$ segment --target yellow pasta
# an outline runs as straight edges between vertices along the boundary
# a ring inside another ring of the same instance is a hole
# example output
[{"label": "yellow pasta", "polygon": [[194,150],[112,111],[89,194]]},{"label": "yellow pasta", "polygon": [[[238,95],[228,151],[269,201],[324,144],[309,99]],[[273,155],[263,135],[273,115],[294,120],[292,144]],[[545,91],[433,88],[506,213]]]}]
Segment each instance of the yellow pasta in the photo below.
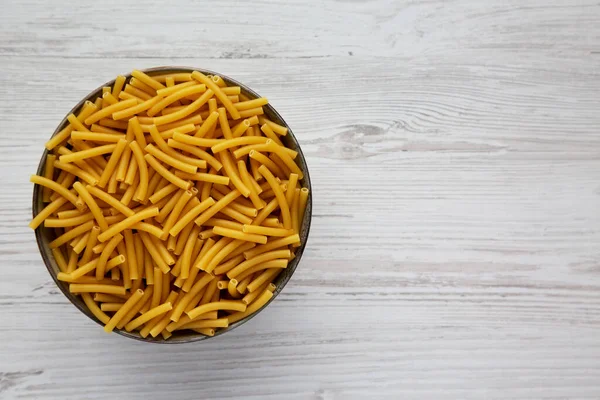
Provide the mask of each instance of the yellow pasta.
[{"label": "yellow pasta", "polygon": [[98,176],[94,173],[89,172],[75,166],[76,165],[63,163],[58,160],[54,162],[54,166],[75,176],[85,181],[89,184],[93,186],[97,185],[98,181],[99,181]]},{"label": "yellow pasta", "polygon": [[127,207],[114,197],[98,188],[88,185],[87,184],[86,188],[90,194],[99,199],[107,203],[114,208],[120,213],[126,216],[130,216],[134,214],[134,211]]},{"label": "yellow pasta", "polygon": [[[212,248],[215,243],[215,241],[211,239],[205,240],[198,239],[195,244],[192,255],[192,260],[196,260],[200,259]],[[192,287],[196,282],[196,278],[200,270],[197,268],[192,268],[187,279],[182,279],[179,275],[175,285],[179,287],[185,292],[189,292],[192,288]],[[180,270],[182,263],[180,263],[173,268],[173,274],[176,275]]]},{"label": "yellow pasta", "polygon": [[208,273],[213,273],[214,269],[230,254],[244,242],[243,240],[233,240],[227,244],[221,249],[217,252],[214,255],[208,262],[204,269]]},{"label": "yellow pasta", "polygon": [[[175,305],[171,315],[170,316],[171,321],[177,322],[183,313],[187,305],[208,283],[215,278],[209,274],[205,273],[189,290],[182,298],[179,304]],[[208,310],[209,312],[214,310]]]},{"label": "yellow pasta", "polygon": [[243,224],[234,221],[223,219],[215,218],[211,218],[202,225],[207,226],[216,226],[221,227],[228,228],[233,230],[242,231],[243,227]]},{"label": "yellow pasta", "polygon": [[59,268],[62,273],[67,273],[68,269],[67,263],[64,256],[63,252],[58,248],[54,248],[53,250],[52,248],[52,253],[57,264]]},{"label": "yellow pasta", "polygon": [[241,160],[237,162],[237,165],[240,177],[245,186],[249,189],[249,197],[254,207],[259,210],[263,208],[266,204],[264,200],[260,198],[252,177],[249,173],[246,166],[247,165]]},{"label": "yellow pasta", "polygon": [[73,251],[78,254],[81,254],[85,248],[90,235],[91,235],[91,232],[88,232],[83,235],[82,235],[80,239],[73,247]]},{"label": "yellow pasta", "polygon": [[292,235],[278,239],[270,241],[267,244],[255,247],[244,252],[245,259],[249,259],[266,252],[290,245],[299,241],[300,239],[299,234],[292,234]]},{"label": "yellow pasta", "polygon": [[233,279],[228,282],[227,289],[229,293],[230,296],[235,299],[239,299],[241,296],[242,298],[241,294],[245,293],[247,284],[249,283],[252,278],[252,276],[248,276],[247,278],[242,281],[238,282],[237,279]]},{"label": "yellow pasta", "polygon": [[179,188],[179,187],[174,184],[170,183],[158,191],[156,191],[151,197],[150,195],[149,199],[151,203],[155,204],[170,194],[180,189]]},{"label": "yellow pasta", "polygon": [[238,138],[244,134],[248,129],[251,125],[250,121],[247,119],[245,119],[233,127],[231,129],[231,133],[233,138]]},{"label": "yellow pasta", "polygon": [[142,150],[139,145],[136,141],[132,141],[129,145],[135,158],[139,171],[140,180],[139,185],[139,193],[136,199],[134,196],[134,200],[138,201],[142,199],[146,198],[147,193],[148,189],[148,168]]},{"label": "yellow pasta", "polygon": [[[88,174],[95,179],[99,179],[102,171],[101,167],[99,167],[93,160],[89,159],[88,160],[82,159],[76,159],[72,162],[81,170],[84,171]],[[70,155],[75,154],[64,147],[60,147],[57,152],[61,155]],[[55,160],[53,164],[55,167],[57,162],[63,162]],[[68,167],[69,163],[62,163]]]},{"label": "yellow pasta", "polygon": [[[183,134],[192,132],[196,130],[196,126],[194,123],[200,123],[203,119],[198,115],[190,118],[179,121],[181,123],[175,123],[176,126],[170,129],[163,129],[169,124],[157,127],[158,130],[161,137],[166,140],[172,138],[175,132],[181,133]],[[148,125],[148,131],[150,131],[151,127],[155,127],[157,125]],[[190,121],[193,123],[188,123],[183,124],[183,122],[187,122]]]},{"label": "yellow pasta", "polygon": [[261,125],[265,125],[264,124],[268,125],[271,130],[275,133],[281,136],[283,136],[287,135],[288,130],[287,128],[267,119],[263,117],[259,117],[259,121]]},{"label": "yellow pasta", "polygon": [[184,192],[183,190],[178,190],[174,195],[169,198],[164,199],[160,202],[167,200],[167,201],[160,209],[159,216],[155,217],[156,221],[162,224],[172,210],[175,206],[177,202]]},{"label": "yellow pasta", "polygon": [[[230,205],[232,206],[229,205],[220,210],[221,213],[243,224],[250,224],[252,221],[252,219],[233,208],[234,204]],[[221,196],[216,194],[214,191],[210,193],[216,198],[218,197],[220,198]]]},{"label": "yellow pasta", "polygon": [[98,224],[102,230],[108,230],[108,225],[100,208],[96,202],[86,188],[79,182],[74,182],[73,187],[78,193],[92,213]]},{"label": "yellow pasta", "polygon": [[207,251],[200,256],[198,258],[194,264],[194,269],[206,270],[206,272],[211,272],[207,270],[210,262],[215,256],[218,253],[224,248],[230,244],[234,239],[226,237],[221,237],[221,239],[216,242],[214,246],[213,246]]},{"label": "yellow pasta", "polygon": [[138,102],[151,99],[154,95],[139,88],[139,87],[143,87],[147,90],[151,91],[154,90],[146,86],[142,86],[145,84],[139,85],[140,81],[136,81],[134,77],[131,82],[125,86],[124,92],[121,92],[119,96],[123,96],[122,99],[133,97]]},{"label": "yellow pasta", "polygon": [[275,278],[282,270],[278,268],[271,268],[264,271],[247,286],[247,291],[252,292],[259,288],[263,284],[267,282],[271,282],[271,280]]},{"label": "yellow pasta", "polygon": [[286,176],[285,172],[274,162],[263,154],[255,150],[250,150],[249,155],[251,158],[256,160],[269,170],[272,174],[277,176],[278,178],[282,178]]},{"label": "yellow pasta", "polygon": [[239,191],[234,190],[213,205],[201,214],[195,219],[195,223],[200,226],[209,219],[241,195]]},{"label": "yellow pasta", "polygon": [[169,234],[170,229],[174,226],[175,222],[179,217],[183,209],[189,200],[192,198],[193,194],[191,190],[185,190],[182,194],[171,212],[163,225],[163,234],[161,240],[167,239]]},{"label": "yellow pasta", "polygon": [[70,133],[73,140],[87,140],[95,142],[112,142],[117,143],[120,139],[125,138],[125,134],[111,134],[92,132],[78,131],[74,131]]},{"label": "yellow pasta", "polygon": [[[170,138],[176,129],[181,133],[183,133],[190,132],[195,130],[195,125],[201,123],[203,119],[202,114],[196,114],[186,118],[170,123],[158,126],[157,128],[165,140],[171,131],[172,132]],[[147,127],[148,131],[153,124],[154,126],[153,120],[155,119],[151,118],[147,121],[150,125]],[[188,131],[187,130],[184,132],[184,128],[185,129],[191,125],[194,125],[194,128]]]},{"label": "yellow pasta", "polygon": [[101,310],[105,312],[113,312],[117,311],[122,307],[124,303],[121,302],[117,303],[103,302],[101,305]]},{"label": "yellow pasta", "polygon": [[88,308],[96,318],[105,324],[109,322],[110,318],[110,317],[103,312],[97,305],[95,301],[93,300],[91,295],[88,293],[81,293],[82,297],[85,303]]},{"label": "yellow pasta", "polygon": [[168,266],[175,264],[175,260],[174,259],[171,255],[166,248],[166,247],[162,241],[155,237],[150,237],[150,238],[161,257],[165,262]]},{"label": "yellow pasta", "polygon": [[147,286],[144,290],[144,294],[141,298],[120,320],[117,324],[115,328],[122,329],[139,313],[147,306],[145,310],[147,312],[149,308],[149,304],[151,296],[152,296],[154,287],[152,286]]},{"label": "yellow pasta", "polygon": [[272,142],[267,144],[267,150],[272,152],[276,154],[294,174],[298,175],[298,178],[301,179],[303,178],[303,173],[300,168],[289,155],[284,149],[285,148]]},{"label": "yellow pasta", "polygon": [[309,192],[308,188],[303,188],[300,190],[298,206],[299,208],[299,220],[301,226],[302,224],[304,219],[304,215],[306,208]]},{"label": "yellow pasta", "polygon": [[288,184],[288,188],[286,192],[286,200],[289,205],[291,205],[293,200],[294,192],[296,188],[299,176],[295,173],[291,173],[289,176]]},{"label": "yellow pasta", "polygon": [[222,301],[208,303],[197,307],[186,313],[189,317],[192,320],[201,315],[212,311],[223,310],[230,310],[244,312],[247,306],[243,303],[238,301],[234,301],[220,300]]},{"label": "yellow pasta", "polygon": [[219,124],[225,138],[229,140],[233,138],[230,126],[228,120],[226,109],[221,107],[217,109],[218,114],[219,116],[218,121],[219,119]]},{"label": "yellow pasta", "polygon": [[69,286],[69,291],[72,293],[103,293],[121,295],[125,295],[126,291],[124,287],[120,286],[113,285],[107,284],[89,284],[71,283]]},{"label": "yellow pasta", "polygon": [[[223,262],[212,270],[212,273],[216,275],[222,275],[241,263],[244,259],[243,255],[238,255],[234,256],[232,255],[241,249],[245,249],[244,244],[242,244],[235,250],[228,255]],[[247,244],[255,245],[255,243],[249,242],[244,243]],[[229,257],[233,257],[229,259]]]},{"label": "yellow pasta", "polygon": [[249,109],[241,111],[239,111],[240,118],[247,118],[264,114],[264,109],[261,107],[257,107],[255,108]]},{"label": "yellow pasta", "polygon": [[264,262],[276,259],[280,259],[289,258],[291,254],[290,250],[286,249],[287,250],[276,250],[263,253],[247,260],[243,262],[231,270],[227,272],[227,276],[231,279],[235,278],[245,271],[254,266]]},{"label": "yellow pasta", "polygon": [[117,329],[166,340],[174,333],[186,330],[210,336],[258,310],[272,297],[275,286],[272,282],[294,257],[293,249],[301,244],[299,233],[309,198],[308,189],[303,187],[304,173],[297,159],[297,152],[286,147],[281,140],[288,129],[266,118],[267,98],[252,98],[217,75],[206,76],[199,72],[156,75],[135,70],[128,82],[122,75],[94,101],[86,101],[78,112],[67,116],[64,126],[45,146],[54,151],[46,156],[43,176],[32,176],[30,181],[41,186],[40,195],[44,206],[28,225],[33,228],[54,229],[49,245],[58,268],[57,279],[67,283],[71,292],[81,296],[91,315],[104,324],[107,332]]},{"label": "yellow pasta", "polygon": [[98,240],[102,242],[119,233],[123,230],[131,226],[136,223],[148,218],[158,215],[159,211],[158,207],[150,207],[133,215],[114,225],[113,225],[108,229],[98,236]]},{"label": "yellow pasta", "polygon": [[77,196],[64,187],[53,181],[49,179],[40,176],[34,175],[30,175],[30,182],[46,187],[56,192],[74,205],[79,209],[85,209],[85,207],[79,206],[77,204]]},{"label": "yellow pasta", "polygon": [[90,230],[94,225],[94,221],[88,221],[82,224],[77,227],[70,230],[59,236],[55,239],[49,243],[49,246],[52,250],[59,247],[82,234]]},{"label": "yellow pasta", "polygon": [[98,182],[98,186],[104,188],[108,182],[116,167],[120,159],[121,155],[125,149],[127,145],[127,141],[124,137],[118,141],[112,154],[102,173]]},{"label": "yellow pasta", "polygon": [[262,226],[276,228],[281,228],[282,226],[282,224],[277,217],[269,217],[271,218],[267,218],[262,222]]},{"label": "yellow pasta", "polygon": [[284,236],[288,236],[294,233],[294,231],[290,229],[268,227],[252,225],[244,225],[242,230],[246,233],[262,235],[269,236],[277,236],[281,237]]},{"label": "yellow pasta", "polygon": [[169,233],[170,235],[175,236],[179,234],[184,227],[190,223],[199,215],[204,211],[210,207],[215,204],[215,200],[210,197],[205,200],[201,202],[186,213],[170,228]]},{"label": "yellow pasta", "polygon": [[29,226],[32,229],[37,229],[38,226],[43,223],[45,219],[49,217],[59,209],[65,205],[69,201],[63,197],[59,197],[46,206],[43,210],[30,221]]},{"label": "yellow pasta", "polygon": [[193,168],[206,168],[207,164],[205,160],[199,160],[195,158],[184,155],[174,150],[172,147],[168,146],[154,125],[150,127],[150,134],[155,143],[164,154],[155,151],[151,153],[164,162],[175,167],[176,168],[189,173],[195,169]]},{"label": "yellow pasta", "polygon": [[[202,93],[206,91],[206,85],[193,85],[181,89],[174,92],[163,98],[157,97],[159,101],[149,109],[147,113],[149,117],[153,117],[166,107],[176,101],[191,95]],[[169,90],[165,88],[160,90]]]},{"label": "yellow pasta", "polygon": [[[74,128],[72,124],[69,124],[63,129],[50,139],[44,146],[49,150],[51,150],[62,143],[68,139],[70,135]],[[77,120],[80,122],[84,121],[85,119],[98,110],[98,106],[93,103],[89,101],[86,101],[77,116]]]},{"label": "yellow pasta", "polygon": [[292,223],[292,228],[293,232],[298,233],[299,233],[299,208],[298,203],[299,199],[300,189],[296,189],[295,188],[292,202],[290,204],[290,208]]},{"label": "yellow pasta", "polygon": [[263,235],[254,234],[246,233],[231,229],[216,226],[213,228],[213,232],[218,235],[234,238],[240,240],[253,242],[263,244],[267,244],[267,237]]},{"label": "yellow pasta", "polygon": [[153,88],[145,83],[141,80],[134,77],[132,77],[129,82],[129,85],[137,89],[141,92],[146,94],[152,98],[152,97],[156,95],[156,89]]},{"label": "yellow pasta", "polygon": [[128,331],[131,331],[142,325],[147,322],[156,317],[166,313],[173,308],[171,303],[169,302],[157,306],[151,309],[139,317],[127,324],[124,328]]},{"label": "yellow pasta", "polygon": [[[163,320],[165,316],[161,315],[155,317],[146,323],[144,327],[140,331],[140,335],[145,338],[149,335],[151,330]],[[181,299],[177,292],[171,291],[168,295],[166,302],[171,303],[175,307]],[[166,315],[169,316],[173,311],[168,311]]]},{"label": "yellow pasta", "polygon": [[[192,80],[190,74],[190,79],[187,79],[186,82],[181,83],[173,86],[157,90],[157,95],[163,97],[167,97],[172,94],[185,88],[198,85],[198,83],[197,82]],[[158,77],[154,76],[153,78],[155,79]],[[206,86],[204,86],[204,89],[206,89]]]},{"label": "yellow pasta", "polygon": [[155,158],[150,154],[146,154],[144,158],[149,165],[158,173],[170,182],[181,188],[185,190],[189,189],[191,185],[191,182],[181,179],[171,172],[166,168]]},{"label": "yellow pasta", "polygon": [[263,134],[271,140],[278,145],[283,146],[281,139],[275,134],[269,125],[265,123],[260,128]]},{"label": "yellow pasta", "polygon": [[100,120],[98,124],[93,124],[92,125],[90,129],[91,132],[101,133],[114,134],[120,134],[124,133],[120,130],[111,128],[112,127],[107,127],[99,124],[101,122]]},{"label": "yellow pasta", "polygon": [[184,108],[176,112],[158,117],[154,117],[152,121],[153,125],[163,125],[177,121],[182,119],[188,116],[202,107],[211,98],[213,94],[212,90],[208,89],[207,91],[202,94],[199,98]]},{"label": "yellow pasta", "polygon": [[[163,273],[168,273],[170,269],[169,266],[162,257],[159,250],[148,234],[144,232],[138,232],[146,249],[150,255],[152,259],[157,265]],[[146,278],[147,279],[149,278],[147,273]]]},{"label": "yellow pasta", "polygon": [[[56,159],[56,156],[52,154],[47,154],[46,159],[44,170],[44,177],[49,180],[53,180],[54,172],[54,166],[53,164]],[[50,198],[51,193],[49,187],[44,187],[42,191],[42,202],[47,203],[51,201]]]},{"label": "yellow pasta", "polygon": [[94,219],[94,215],[90,212],[88,212],[75,217],[59,219],[47,218],[44,222],[44,226],[48,228],[62,228],[76,226],[80,225],[90,220]]},{"label": "yellow pasta", "polygon": [[267,104],[268,104],[268,102],[267,98],[259,98],[251,100],[236,103],[234,106],[236,109],[240,111],[247,110],[263,106]]},{"label": "yellow pasta", "polygon": [[117,234],[112,237],[110,241],[108,241],[106,245],[103,249],[96,265],[96,279],[101,279],[104,277],[106,270],[106,266],[109,258],[119,243],[123,240],[123,235]]},{"label": "yellow pasta", "polygon": [[147,110],[158,103],[161,99],[158,97],[154,97],[150,99],[136,105],[132,107],[119,111],[113,113],[111,117],[115,120],[121,120],[142,112]]},{"label": "yellow pasta", "polygon": [[224,140],[212,145],[211,149],[214,153],[218,153],[227,149],[239,146],[252,145],[265,144],[268,139],[264,137],[250,136],[245,136],[243,137],[239,137],[232,139]]},{"label": "yellow pasta", "polygon": [[229,326],[229,322],[227,318],[220,318],[218,319],[211,319],[195,320],[181,326],[179,329],[192,329],[213,328],[225,328]]},{"label": "yellow pasta", "polygon": [[191,232],[187,238],[184,248],[183,252],[183,256],[180,258],[181,262],[181,266],[180,277],[183,279],[187,279],[189,276],[192,255],[194,246],[196,242],[200,228],[194,225]]},{"label": "yellow pasta", "polygon": [[273,296],[273,292],[267,289],[265,289],[256,300],[252,301],[244,312],[239,312],[228,315],[228,320],[230,324],[238,321],[254,313],[263,307]]},{"label": "yellow pasta", "polygon": [[144,294],[143,290],[137,289],[131,296],[115,314],[111,318],[104,328],[105,332],[111,332],[115,328],[118,323],[133,306],[141,299]]},{"label": "yellow pasta", "polygon": [[175,174],[181,178],[194,181],[198,181],[216,183],[220,185],[225,185],[225,186],[229,185],[230,179],[229,177],[215,174],[205,173],[198,172],[194,174],[184,173],[180,173],[176,172]]},{"label": "yellow pasta", "polygon": [[200,138],[204,137],[210,130],[214,128],[216,124],[219,117],[219,113],[215,111],[211,113],[198,129],[195,133],[194,136]]},{"label": "yellow pasta", "polygon": [[128,100],[133,99],[140,103],[151,98],[151,96],[144,92],[138,89],[133,87],[130,85],[126,85],[124,91],[119,92],[119,99],[124,100]]},{"label": "yellow pasta", "polygon": [[111,93],[114,98],[118,97],[123,88],[124,85],[126,81],[126,77],[121,75],[119,75],[115,80]]},{"label": "yellow pasta", "polygon": [[87,240],[86,246],[82,256],[78,262],[78,266],[82,266],[89,262],[94,254],[93,249],[97,242],[97,237],[101,231],[100,227],[95,225],[91,227],[90,234]]},{"label": "yellow pasta", "polygon": [[166,87],[159,82],[143,72],[138,70],[135,70],[130,74],[134,77],[138,79],[155,90],[159,90],[164,88]]},{"label": "yellow pasta", "polygon": [[208,165],[209,165],[217,171],[218,171],[222,168],[222,164],[213,156],[205,151],[194,146],[176,141],[172,139],[168,139],[168,146],[173,148],[182,150],[195,156],[200,159],[205,160]]},{"label": "yellow pasta", "polygon": [[[137,161],[134,156],[130,161],[125,177],[123,181],[122,188],[123,188],[127,187],[124,185],[128,185],[131,187],[136,180],[139,184],[139,178],[137,165]],[[133,155],[133,152],[130,147],[130,151],[129,153]]]},{"label": "yellow pasta", "polygon": [[202,147],[210,147],[223,142],[223,140],[219,139],[213,139],[201,138],[182,134],[176,131],[173,135],[173,140],[186,144]]},{"label": "yellow pasta", "polygon": [[285,196],[278,183],[273,175],[265,165],[261,165],[259,168],[259,171],[264,178],[266,179],[274,193],[281,212],[284,228],[288,229],[292,228],[291,220],[291,216],[287,202]]},{"label": "yellow pasta", "polygon": [[205,75],[198,71],[194,71],[192,74],[192,78],[195,79],[201,83],[204,83],[215,95],[221,102],[227,110],[233,119],[239,119],[240,117],[238,110],[234,107],[232,103],[227,96],[215,82],[210,79]]},{"label": "yellow pasta", "polygon": [[147,153],[155,157],[164,163],[182,171],[189,173],[196,173],[198,167],[186,163],[176,159],[169,155],[165,153],[151,144],[148,144],[144,149]]},{"label": "yellow pasta", "polygon": [[90,125],[98,121],[103,118],[105,118],[111,115],[115,112],[128,108],[135,106],[138,102],[134,99],[128,99],[130,100],[125,100],[109,106],[92,114],[84,120],[85,124]]}]

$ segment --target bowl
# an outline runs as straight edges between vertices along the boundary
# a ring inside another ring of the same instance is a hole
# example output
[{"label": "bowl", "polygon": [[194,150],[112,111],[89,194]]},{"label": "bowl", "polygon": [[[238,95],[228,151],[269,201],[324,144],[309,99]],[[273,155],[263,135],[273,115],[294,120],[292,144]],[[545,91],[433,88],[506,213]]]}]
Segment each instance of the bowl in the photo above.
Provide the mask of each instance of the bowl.
[{"label": "bowl", "polygon": [[[186,343],[204,340],[223,335],[240,326],[262,311],[278,296],[292,276],[302,257],[309,233],[312,213],[312,191],[308,168],[302,151],[297,140],[289,126],[270,103],[263,107],[265,115],[273,121],[288,128],[288,135],[280,137],[286,146],[298,152],[296,160],[304,175],[303,179],[298,183],[309,189],[309,197],[300,230],[301,244],[296,250],[295,257],[274,282],[277,287],[270,301],[256,312],[243,319],[232,324],[227,328],[216,331],[214,336],[207,336],[191,331],[175,331],[168,340],[164,340],[160,335],[156,338],[149,336],[145,339],[136,332],[115,329],[114,332],[125,337],[145,342],[158,343]],[[43,224],[35,230],[35,236],[40,253],[50,275],[58,287],[69,301],[84,314],[101,326],[103,325],[88,309],[81,297],[70,293],[68,284],[57,279],[58,266],[49,247],[49,243],[55,238],[55,234],[49,229],[45,228]],[[243,94],[251,98],[260,97],[256,92],[233,79],[221,74],[209,70],[186,67],[176,67],[171,66],[147,69],[142,71],[151,76],[169,73],[184,73],[196,70],[208,75],[219,75],[225,80],[228,86],[239,86]],[[86,100],[93,100],[102,94],[102,87],[114,85],[114,79],[100,86],[85,97],[66,114],[77,113],[81,108]],[[40,185],[34,185],[32,205],[33,216],[37,215],[44,207],[42,200],[42,191]],[[37,175],[43,175],[44,166],[46,157],[49,152],[45,150],[41,158],[37,171]],[[53,137],[68,124],[66,115],[52,135]],[[129,79],[132,75],[125,75]]]}]

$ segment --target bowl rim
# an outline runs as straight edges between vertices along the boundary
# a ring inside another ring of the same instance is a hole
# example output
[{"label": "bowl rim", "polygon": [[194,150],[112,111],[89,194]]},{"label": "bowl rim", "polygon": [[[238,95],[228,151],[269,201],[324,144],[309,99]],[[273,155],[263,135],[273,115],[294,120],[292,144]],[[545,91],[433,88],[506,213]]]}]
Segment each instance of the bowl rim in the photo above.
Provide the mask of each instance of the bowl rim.
[{"label": "bowl rim", "polygon": [[[278,296],[294,274],[304,252],[309,235],[312,217],[312,187],[307,163],[300,145],[291,128],[269,102],[263,109],[269,118],[288,128],[288,133],[284,138],[294,144],[300,158],[304,175],[303,185],[309,189],[309,194],[304,217],[300,230],[302,240],[301,244],[296,250],[295,257],[286,269],[290,272],[282,276],[272,297],[265,305],[252,314],[232,324],[227,328],[215,332],[215,336],[206,336],[199,333],[176,337],[175,334],[167,340],[163,339],[160,335],[155,338],[150,336],[143,338],[137,332],[133,333],[115,328],[114,332],[121,336],[146,343],[169,344],[177,344],[197,342],[221,336],[244,324],[268,307],[271,302]],[[74,295],[68,291],[68,285],[58,280],[52,264],[56,262],[50,252],[45,250],[42,226],[35,229],[36,242],[43,261],[50,276],[66,298],[81,312],[99,325],[104,326],[87,308],[79,302],[74,301]],[[238,81],[220,73],[205,69],[182,66],[162,66],[140,70],[150,76],[171,73],[190,73],[194,71],[199,71],[206,75],[218,75],[230,86],[239,86],[242,92],[253,98],[261,97],[258,93]],[[80,110],[86,101],[101,95],[103,87],[112,86],[116,80],[114,79],[100,86],[88,94],[69,111],[58,125],[51,137],[54,136],[68,124],[67,116]],[[38,200],[41,194],[41,189],[39,185],[34,185],[32,200],[32,214],[34,218],[42,208]],[[43,175],[46,157],[50,152],[45,147],[37,169],[37,175]],[[129,80],[131,73],[123,75]]]}]

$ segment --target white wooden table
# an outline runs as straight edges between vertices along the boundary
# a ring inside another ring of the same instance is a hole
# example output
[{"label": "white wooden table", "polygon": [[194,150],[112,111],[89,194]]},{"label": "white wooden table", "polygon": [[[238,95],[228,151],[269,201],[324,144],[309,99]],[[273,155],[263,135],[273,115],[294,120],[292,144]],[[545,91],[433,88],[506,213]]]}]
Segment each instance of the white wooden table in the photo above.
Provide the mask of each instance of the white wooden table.
[{"label": "white wooden table", "polygon": [[[223,1],[200,5],[183,0],[172,2],[1,0],[0,29],[0,260],[0,399],[196,399],[219,398],[281,399],[600,398],[600,6],[597,1],[523,0],[399,1]],[[92,89],[122,72],[161,65],[188,65],[216,70],[248,84],[272,102],[295,131],[307,157],[313,182],[314,218],[307,250],[294,276],[279,298],[255,319],[231,333],[204,343],[164,346],[148,345],[105,333],[67,302],[48,276],[27,223],[31,214],[29,174],[34,173],[45,141],[69,109]]]}]

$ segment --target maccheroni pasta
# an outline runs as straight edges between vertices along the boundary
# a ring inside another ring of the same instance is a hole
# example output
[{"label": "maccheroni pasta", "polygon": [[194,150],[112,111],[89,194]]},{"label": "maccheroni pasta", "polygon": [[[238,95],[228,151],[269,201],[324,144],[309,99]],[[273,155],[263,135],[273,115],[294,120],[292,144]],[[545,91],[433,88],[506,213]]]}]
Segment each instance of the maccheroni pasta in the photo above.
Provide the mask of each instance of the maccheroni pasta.
[{"label": "maccheroni pasta", "polygon": [[228,86],[222,77],[206,75],[200,72],[151,75],[135,70],[130,79],[120,75],[94,102],[86,101],[79,112],[68,116],[68,124],[45,144],[49,153],[44,162],[44,174],[31,176],[31,182],[44,188],[39,192],[45,207],[28,224],[33,230],[43,225],[56,233],[49,245],[59,269],[57,279],[66,283],[71,293],[80,296],[91,313],[104,324],[107,332],[120,329],[166,340],[178,331],[187,330],[210,336],[261,309],[273,297],[275,279],[288,265],[300,243],[300,232],[309,193],[302,185],[304,173],[296,161],[297,152],[284,146],[280,138],[288,133],[287,128],[268,119],[263,113],[267,98],[248,99],[237,86]]}]

